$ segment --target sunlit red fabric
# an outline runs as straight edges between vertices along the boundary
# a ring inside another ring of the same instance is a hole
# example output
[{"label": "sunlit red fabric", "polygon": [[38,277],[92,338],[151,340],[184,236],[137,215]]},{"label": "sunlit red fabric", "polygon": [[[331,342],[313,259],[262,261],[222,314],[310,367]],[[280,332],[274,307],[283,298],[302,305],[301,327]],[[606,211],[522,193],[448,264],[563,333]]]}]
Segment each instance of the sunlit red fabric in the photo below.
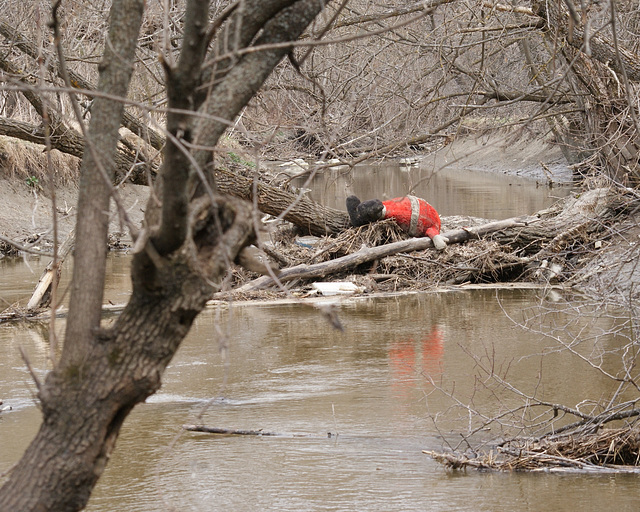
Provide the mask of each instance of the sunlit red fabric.
[{"label": "sunlit red fabric", "polygon": [[441,223],[440,218],[436,210],[428,203],[423,199],[412,196],[406,196],[383,201],[384,211],[384,218],[394,218],[398,224],[412,236],[428,236],[432,238],[440,233]]}]

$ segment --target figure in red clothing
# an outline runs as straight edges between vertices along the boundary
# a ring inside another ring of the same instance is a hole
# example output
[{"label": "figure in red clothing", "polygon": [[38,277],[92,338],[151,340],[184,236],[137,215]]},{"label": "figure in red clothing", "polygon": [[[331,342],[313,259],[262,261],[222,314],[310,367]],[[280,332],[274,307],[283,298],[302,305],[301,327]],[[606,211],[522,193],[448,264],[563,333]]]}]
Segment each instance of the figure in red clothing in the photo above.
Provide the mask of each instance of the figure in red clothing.
[{"label": "figure in red clothing", "polygon": [[427,236],[431,238],[437,250],[442,250],[446,247],[447,239],[440,234],[441,222],[437,211],[423,199],[412,196],[399,197],[386,201],[375,199],[362,202],[354,195],[346,198],[346,206],[353,226],[359,226],[379,220],[389,218],[393,218],[403,230],[411,236],[418,237]]}]

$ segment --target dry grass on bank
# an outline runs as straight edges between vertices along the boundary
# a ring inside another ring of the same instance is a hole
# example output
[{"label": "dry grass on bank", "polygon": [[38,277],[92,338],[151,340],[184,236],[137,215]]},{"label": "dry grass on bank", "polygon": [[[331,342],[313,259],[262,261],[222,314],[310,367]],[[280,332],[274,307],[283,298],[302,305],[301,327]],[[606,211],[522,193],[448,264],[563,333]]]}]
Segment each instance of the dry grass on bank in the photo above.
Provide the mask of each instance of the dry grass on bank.
[{"label": "dry grass on bank", "polygon": [[77,182],[80,162],[78,158],[65,154],[53,149],[48,157],[43,146],[3,136],[0,136],[0,178],[23,181],[32,186],[38,186],[47,192],[45,185],[49,183],[51,173],[49,169],[53,171],[57,186],[63,186]]}]

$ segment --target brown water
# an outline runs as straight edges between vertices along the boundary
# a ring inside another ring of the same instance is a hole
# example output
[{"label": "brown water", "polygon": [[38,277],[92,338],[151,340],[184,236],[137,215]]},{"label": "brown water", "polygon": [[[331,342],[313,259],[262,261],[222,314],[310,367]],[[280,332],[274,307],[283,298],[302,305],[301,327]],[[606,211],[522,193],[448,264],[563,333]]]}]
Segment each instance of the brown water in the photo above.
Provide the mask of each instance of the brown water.
[{"label": "brown water", "polygon": [[[441,216],[466,215],[489,219],[502,219],[527,214],[532,214],[547,207],[570,192],[571,188],[567,183],[550,188],[539,182],[521,177],[449,167],[435,171],[429,167],[403,167],[382,164],[374,166],[358,166],[351,172],[341,168],[325,170],[315,175],[307,185],[310,197],[328,206],[344,210],[346,195],[355,194],[362,200],[374,198],[385,199],[411,194],[424,198],[436,208]],[[302,186],[307,178],[302,177],[293,182],[298,186]]]},{"label": "brown water", "polygon": [[[520,402],[487,380],[481,366],[489,364],[524,393],[573,406],[586,399],[599,400],[613,393],[616,384],[565,350],[559,350],[555,340],[518,327],[516,323],[563,302],[535,291],[472,290],[380,298],[345,299],[335,305],[345,331],[335,331],[311,304],[277,304],[219,305],[202,313],[165,374],[162,390],[136,409],[126,421],[113,456],[86,510],[106,512],[195,511],[512,511],[637,510],[637,476],[528,474],[448,473],[421,450],[442,448],[446,443],[457,444],[470,427],[470,414],[446,393],[455,389],[455,397],[488,415]],[[18,349],[23,348],[36,374],[42,377],[47,370],[48,328],[39,324],[0,325],[0,397],[14,409],[0,414],[0,473],[14,464],[38,428],[40,416],[33,398],[35,389]],[[618,349],[626,343],[624,336],[604,335],[625,321],[607,316],[573,320],[568,312],[559,312],[540,320],[562,332],[581,329],[581,343],[572,348],[591,357],[601,353],[604,369],[616,369]],[[0,261],[0,299],[26,301],[45,261],[17,261]],[[496,218],[535,211],[549,202],[549,190],[532,187],[525,203],[513,203],[505,183],[486,212],[474,210],[473,199],[456,213]],[[128,255],[112,254],[105,300],[123,303],[128,292]],[[183,432],[182,424],[203,423],[207,426],[281,433],[274,437],[235,437]],[[475,440],[489,439],[500,434],[496,426],[477,435]],[[455,194],[442,194],[445,204],[455,204]],[[59,319],[55,331],[64,332],[64,319]],[[343,198],[347,187],[334,194]]]},{"label": "brown water", "polygon": [[[202,314],[167,371],[161,391],[134,411],[125,424],[115,453],[89,504],[90,511],[370,510],[374,511],[439,510],[605,510],[614,502],[617,510],[637,510],[637,477],[584,475],[448,473],[421,450],[443,448],[443,435],[455,443],[467,429],[468,414],[435,388],[455,389],[457,397],[491,415],[501,407],[478,383],[484,376],[469,354],[490,355],[498,368],[507,369],[511,384],[548,400],[573,405],[586,398],[597,399],[612,392],[616,385],[566,352],[541,355],[553,342],[517,328],[504,312],[520,320],[539,307],[554,305],[532,291],[475,291],[345,300],[337,307],[345,332],[337,331],[309,305],[289,304],[219,306]],[[38,375],[46,369],[46,328],[28,325],[0,327],[0,394],[14,409],[0,418],[0,471],[6,470],[17,458],[37,429],[39,414],[32,398],[33,386],[17,350],[23,347]],[[208,426],[282,433],[280,437],[232,437],[180,432],[182,424],[203,423]],[[614,319],[602,319],[589,326],[583,334],[610,330]],[[612,336],[598,341],[609,351],[622,345],[624,340]],[[558,312],[553,321],[565,324],[569,317]],[[504,403],[517,403],[510,394],[500,394]],[[593,352],[592,340],[583,347],[586,353]],[[432,420],[442,414],[437,431]]]}]

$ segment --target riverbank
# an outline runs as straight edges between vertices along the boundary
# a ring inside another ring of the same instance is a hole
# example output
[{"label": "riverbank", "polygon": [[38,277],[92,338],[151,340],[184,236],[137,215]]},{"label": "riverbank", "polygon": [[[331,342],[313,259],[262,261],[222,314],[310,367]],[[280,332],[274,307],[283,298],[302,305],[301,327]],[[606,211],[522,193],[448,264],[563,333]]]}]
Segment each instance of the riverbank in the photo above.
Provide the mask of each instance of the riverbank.
[{"label": "riverbank", "polygon": [[[53,243],[53,213],[55,205],[58,239],[62,241],[74,227],[76,220],[75,214],[78,191],[77,184],[72,182],[56,189],[54,199],[50,192],[42,187],[29,186],[23,179],[0,179],[3,198],[0,204],[0,236],[16,242],[27,249],[50,254]],[[130,218],[134,224],[141,225],[149,192],[148,187],[128,184],[119,188],[119,194]],[[130,238],[120,221],[114,208],[112,208],[110,227],[110,245],[116,248],[130,244]],[[0,240],[0,256],[16,256],[19,251],[4,240]]]},{"label": "riverbank", "polygon": [[[53,198],[48,182],[44,159],[38,146],[20,143],[20,150],[3,150],[8,153],[0,168],[0,185],[3,197],[0,207],[0,235],[16,242],[47,252],[51,248],[53,237],[53,200],[57,214],[57,228],[61,240],[75,225],[75,208],[77,197],[77,158],[57,154],[55,165],[64,168],[64,179],[60,180]],[[511,139],[509,135],[498,132],[493,132],[479,137],[458,139],[430,154],[410,154],[401,161],[420,166],[438,172],[452,167],[479,172],[521,177],[533,180],[542,185],[566,185],[572,181],[572,173],[559,147],[540,140]],[[117,190],[134,225],[141,225],[149,192],[147,186],[124,184]],[[116,211],[112,208],[110,232],[115,243],[129,241],[126,230],[118,218]],[[0,245],[0,255],[4,253],[15,254],[6,244]]]},{"label": "riverbank", "polygon": [[[636,242],[640,234],[637,220],[626,206],[626,214],[598,233],[562,241],[562,253],[548,254],[537,259],[519,249],[514,250],[513,245],[486,240],[453,245],[443,253],[392,256],[377,264],[375,272],[368,268],[339,273],[330,279],[343,279],[353,272],[359,289],[369,292],[420,289],[469,281],[473,283],[528,282],[563,282],[595,294],[610,294],[612,290],[621,297],[633,295],[640,278],[635,263]],[[542,141],[510,140],[508,135],[494,132],[485,136],[454,141],[434,153],[405,160],[407,172],[411,173],[411,166],[445,173],[449,168],[468,169],[478,173],[524,178],[546,189],[571,183],[572,171],[558,147]],[[5,177],[0,184],[3,188],[3,201],[0,205],[0,235],[36,252],[50,253],[52,247],[53,231],[52,198],[44,182],[16,176],[9,178]],[[290,239],[278,249],[289,256],[289,265],[318,258],[317,252],[324,253],[323,258],[334,258],[347,253],[338,248],[345,245],[386,243],[399,234],[386,231],[366,234],[359,238],[347,233],[345,241],[332,238],[321,242],[312,251]],[[55,203],[59,239],[63,239],[74,226],[77,186],[74,180],[66,179],[64,185],[56,188]],[[148,187],[126,184],[118,192],[133,223],[139,226],[142,222],[149,191]],[[132,242],[113,208],[109,243],[114,248],[127,248]],[[461,224],[451,217],[443,217],[443,229],[476,225],[483,220],[466,218]],[[255,279],[255,275],[240,269],[235,273],[237,286]],[[17,249],[0,240],[0,252],[15,256]],[[560,269],[558,275],[538,268]],[[555,233],[561,238],[567,235],[560,229]],[[461,266],[468,268],[468,272],[458,272]]]}]

